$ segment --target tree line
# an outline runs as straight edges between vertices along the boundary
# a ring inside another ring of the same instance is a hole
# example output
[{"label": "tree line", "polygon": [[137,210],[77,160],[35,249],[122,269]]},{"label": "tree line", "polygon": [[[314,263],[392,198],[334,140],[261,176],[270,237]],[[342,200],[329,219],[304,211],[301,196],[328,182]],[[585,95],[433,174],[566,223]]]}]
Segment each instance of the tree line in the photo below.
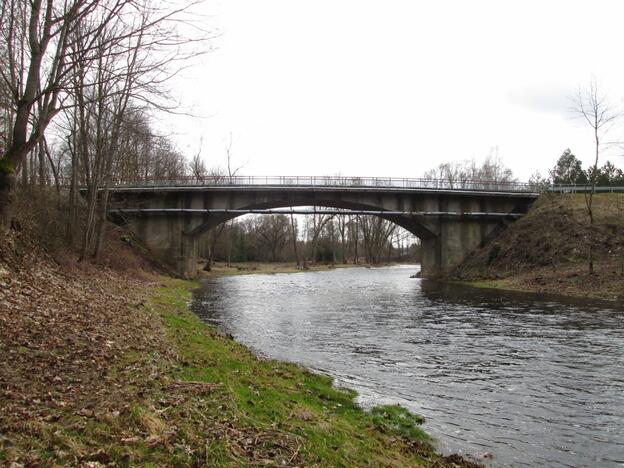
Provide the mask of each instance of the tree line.
[{"label": "tree line", "polygon": [[428,170],[424,173],[424,178],[434,180],[442,180],[448,183],[450,188],[470,188],[473,182],[480,181],[495,184],[501,184],[517,182],[512,170],[506,167],[498,153],[498,148],[494,147],[480,164],[476,159],[468,159],[457,161],[446,162],[441,164],[435,168]]},{"label": "tree line", "polygon": [[395,224],[376,216],[362,215],[324,214],[321,209],[317,214],[301,216],[283,214],[261,215],[247,215],[214,229],[200,245],[200,255],[207,260],[205,270],[210,270],[213,261],[221,261],[228,264],[240,262],[291,262],[303,268],[313,264],[381,264],[386,262],[420,261],[420,243],[417,238]]},{"label": "tree line", "polygon": [[602,166],[598,167],[591,165],[586,169],[583,169],[581,160],[576,157],[568,147],[562,154],[556,162],[554,167],[548,171],[548,177],[544,178],[539,173],[535,173],[531,179],[531,183],[535,185],[588,185],[594,180],[597,186],[624,186],[624,171],[616,166],[610,161],[607,160]]},{"label": "tree line", "polygon": [[34,192],[45,193],[47,200],[56,195],[58,210],[65,215],[67,243],[78,246],[81,258],[97,255],[102,243],[108,200],[107,185],[125,179],[174,178],[188,173],[188,163],[170,140],[153,129],[152,116],[154,111],[171,111],[176,107],[166,88],[166,83],[188,60],[204,51],[207,34],[191,24],[190,12],[195,2],[184,2],[183,6],[166,2],[123,0],[1,0],[0,9],[0,234],[10,226],[17,195],[24,199],[35,198]]}]

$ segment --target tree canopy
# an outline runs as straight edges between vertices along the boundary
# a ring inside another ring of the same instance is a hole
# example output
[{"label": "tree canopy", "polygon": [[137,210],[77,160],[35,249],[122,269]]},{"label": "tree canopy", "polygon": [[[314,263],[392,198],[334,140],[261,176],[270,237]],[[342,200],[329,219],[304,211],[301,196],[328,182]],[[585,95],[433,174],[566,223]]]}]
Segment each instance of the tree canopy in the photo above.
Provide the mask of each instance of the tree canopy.
[{"label": "tree canopy", "polygon": [[551,179],[554,184],[565,184],[569,185],[580,184],[586,184],[588,181],[587,173],[582,168],[582,163],[572,152],[568,147],[562,154],[557,161],[554,167],[550,172]]}]

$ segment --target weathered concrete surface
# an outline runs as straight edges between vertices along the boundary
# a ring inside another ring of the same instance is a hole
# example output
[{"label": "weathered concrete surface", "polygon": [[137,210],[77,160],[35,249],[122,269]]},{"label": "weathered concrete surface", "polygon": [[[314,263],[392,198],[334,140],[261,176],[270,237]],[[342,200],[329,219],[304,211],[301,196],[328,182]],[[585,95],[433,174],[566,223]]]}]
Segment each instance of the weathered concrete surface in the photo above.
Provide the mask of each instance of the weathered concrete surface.
[{"label": "weathered concrete surface", "polygon": [[[485,192],[450,190],[332,187],[234,186],[216,187],[181,187],[125,188],[112,189],[111,209],[171,209],[182,210],[227,209],[232,210],[267,209],[297,206],[318,206],[345,209],[396,212],[382,217],[396,223],[419,237],[423,246],[422,273],[424,277],[437,277],[448,273],[491,234],[508,220],[499,214],[524,214],[536,197],[536,194],[509,192]],[[228,213],[182,212],[152,213],[132,216],[128,225],[155,254],[185,276],[194,276],[197,271],[197,242],[201,234],[223,222],[240,215]],[[483,213],[496,214],[500,216],[488,216]]]}]

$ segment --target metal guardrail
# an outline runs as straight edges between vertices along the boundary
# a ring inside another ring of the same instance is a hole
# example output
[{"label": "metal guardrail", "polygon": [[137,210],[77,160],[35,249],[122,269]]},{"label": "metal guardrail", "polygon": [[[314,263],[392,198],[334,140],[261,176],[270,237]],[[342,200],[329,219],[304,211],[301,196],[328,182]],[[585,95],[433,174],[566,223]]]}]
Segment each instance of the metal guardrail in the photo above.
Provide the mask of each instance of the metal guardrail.
[{"label": "metal guardrail", "polygon": [[[410,178],[376,177],[313,176],[222,176],[206,175],[204,176],[185,176],[167,179],[162,178],[118,179],[109,182],[105,188],[134,188],[217,187],[270,187],[277,186],[300,187],[378,188],[418,189],[499,192],[536,193],[546,192],[561,193],[585,193],[591,191],[591,185],[534,184],[514,181],[506,182],[476,180],[452,181],[444,179]],[[595,186],[595,193],[624,193],[624,186]],[[70,180],[62,178],[61,186],[70,187]]]},{"label": "metal guardrail", "polygon": [[[548,191],[558,193],[586,193],[591,191],[592,189],[591,185],[553,185],[549,187]],[[595,186],[595,192],[600,193],[619,193],[624,192],[624,186]]]},{"label": "metal guardrail", "polygon": [[119,180],[110,184],[108,188],[153,187],[201,187],[244,186],[299,186],[303,187],[382,188],[456,190],[481,191],[522,192],[532,193],[536,192],[536,187],[530,184],[518,182],[476,181],[472,180],[454,182],[443,179],[371,177],[315,176],[217,176],[207,175],[203,176],[182,177],[171,179],[149,178],[141,180]]}]

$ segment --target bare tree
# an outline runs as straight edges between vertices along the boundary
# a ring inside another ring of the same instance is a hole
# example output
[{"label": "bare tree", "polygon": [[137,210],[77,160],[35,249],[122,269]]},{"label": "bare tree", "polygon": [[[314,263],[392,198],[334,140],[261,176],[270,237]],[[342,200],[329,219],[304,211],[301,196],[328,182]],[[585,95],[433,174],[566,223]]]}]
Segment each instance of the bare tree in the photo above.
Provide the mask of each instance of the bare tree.
[{"label": "bare tree", "polygon": [[298,239],[296,222],[295,222],[293,213],[290,213],[291,234],[293,246],[293,252],[297,266],[300,266],[300,262],[298,253],[297,244],[297,239]]},{"label": "bare tree", "polygon": [[[594,138],[594,163],[590,172],[590,191],[586,195],[586,206],[588,215],[590,222],[590,235],[591,235],[594,223],[594,215],[592,207],[593,198],[595,191],[600,152],[603,144],[602,138],[606,135],[616,121],[620,118],[622,114],[621,110],[611,105],[608,100],[606,95],[600,92],[596,79],[592,79],[589,83],[587,87],[579,87],[578,92],[574,99],[572,110],[574,114],[585,121],[592,130]],[[594,274],[593,241],[590,237],[589,244],[589,270],[590,274]]]},{"label": "bare tree", "polygon": [[[0,231],[6,229],[10,220],[10,210],[14,195],[16,173],[25,162],[28,154],[36,148],[50,122],[61,109],[64,98],[64,91],[72,72],[80,62],[72,55],[71,42],[76,36],[87,42],[90,48],[102,29],[115,20],[130,1],[96,1],[78,0],[62,2],[35,0],[29,1],[21,0],[5,1],[1,4],[2,33],[1,38],[3,52],[0,66],[2,81],[10,91],[14,113],[11,125],[11,137],[0,159]],[[78,29],[77,25],[96,13],[101,21],[88,29]]]},{"label": "bare tree", "polygon": [[256,218],[255,230],[259,235],[265,248],[264,250],[270,252],[270,262],[276,262],[279,254],[283,249],[287,241],[289,221],[286,215],[270,215]]},{"label": "bare tree", "polygon": [[360,221],[360,217],[358,214],[353,220],[350,215],[349,219],[349,228],[351,235],[353,245],[354,249],[353,260],[353,264],[357,266],[359,259],[359,255],[358,250],[360,235],[359,236],[360,228],[359,230]]},{"label": "bare tree", "polygon": [[[232,153],[233,137],[230,131],[228,142],[226,148],[227,167],[229,183],[233,185],[234,179],[243,166],[239,166],[234,169],[232,167]],[[232,238],[233,226],[234,220],[232,219],[229,224],[229,227],[227,233],[227,247],[228,251],[227,258],[227,266],[229,267],[231,264],[232,242]]]},{"label": "bare tree", "polygon": [[337,225],[340,236],[341,244],[341,254],[342,258],[341,259],[343,264],[347,264],[347,254],[346,256],[348,236],[347,229],[347,219],[346,215],[337,215]]},{"label": "bare tree", "polygon": [[316,257],[319,238],[325,225],[333,219],[334,214],[324,214],[321,209],[318,213],[315,206],[315,212],[306,224],[306,229],[308,236],[308,249],[307,256],[304,255],[304,260],[303,264],[304,268],[307,268],[307,263],[315,261]]},{"label": "bare tree", "polygon": [[469,159],[461,161],[441,163],[438,167],[425,172],[424,178],[434,181],[436,185],[448,186],[450,188],[477,188],[488,189],[497,185],[511,183],[516,181],[511,170],[505,166],[498,153],[498,148],[494,147],[482,163],[477,163],[476,159]]},{"label": "bare tree", "polygon": [[202,148],[203,138],[200,138],[200,141],[198,150],[191,161],[191,172],[193,176],[197,182],[204,182],[205,177],[206,173],[206,169],[205,164],[201,156]]},{"label": "bare tree", "polygon": [[31,2],[4,0],[0,6],[2,51],[0,69],[3,83],[11,97],[10,105],[14,110],[9,129],[10,135],[0,160],[0,231],[7,229],[10,219],[10,210],[16,185],[16,173],[25,162],[27,156],[37,145],[50,121],[59,110],[61,87],[71,60],[68,53],[68,37],[76,22],[82,17],[88,14],[90,9],[86,2],[68,2],[62,11],[54,6],[52,1],[35,0]]},{"label": "bare tree", "polygon": [[[144,79],[135,82],[134,100],[161,110],[167,106],[153,98],[153,91],[172,74],[165,71],[169,65],[185,58],[196,51],[182,53],[179,46],[183,43],[175,33],[175,24],[181,20],[180,15],[196,2],[191,1],[176,9],[165,10],[154,6],[148,1],[120,0],[2,0],[0,6],[0,88],[8,90],[10,112],[7,136],[0,159],[0,233],[9,226],[18,170],[27,164],[27,156],[37,148],[49,124],[64,108],[77,105],[69,96],[77,83],[76,77],[104,55],[104,61],[143,70]],[[131,64],[117,54],[119,44],[133,42],[136,49],[147,53]],[[45,161],[39,148],[39,163]],[[184,42],[193,43],[196,39],[186,38]],[[70,141],[80,143],[71,134]],[[91,82],[94,86],[107,84]]]},{"label": "bare tree", "polygon": [[[209,230],[207,237],[207,244],[208,246],[206,264],[203,270],[206,271],[211,271],[213,263],[215,251],[217,243],[223,232],[227,222],[224,222]],[[217,183],[223,179],[224,177],[222,170],[215,168],[207,173],[207,179],[214,181]],[[230,251],[230,242],[228,239],[228,251]]]},{"label": "bare tree", "polygon": [[366,261],[371,264],[376,264],[381,263],[382,256],[386,250],[386,248],[391,242],[392,237],[397,227],[397,225],[379,217],[367,216],[363,216],[360,220],[360,227],[365,251]]}]

